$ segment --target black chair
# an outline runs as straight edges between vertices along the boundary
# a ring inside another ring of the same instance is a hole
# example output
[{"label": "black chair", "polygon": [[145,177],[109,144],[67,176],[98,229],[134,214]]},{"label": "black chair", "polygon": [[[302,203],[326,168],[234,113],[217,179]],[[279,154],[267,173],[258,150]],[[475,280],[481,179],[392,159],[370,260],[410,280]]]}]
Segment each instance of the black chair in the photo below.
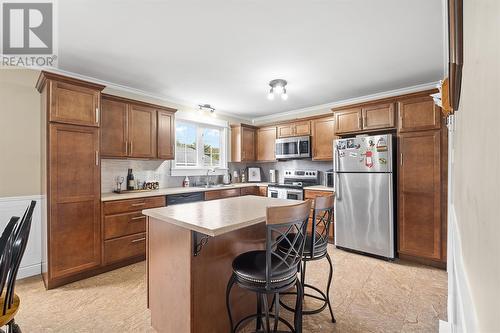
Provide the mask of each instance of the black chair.
[{"label": "black chair", "polygon": [[[302,333],[302,297],[297,297],[293,326],[287,321],[280,317],[279,306],[277,306],[274,313],[270,313],[268,298],[272,294],[278,301],[280,293],[286,291],[295,286],[298,295],[302,295],[302,286],[297,274],[303,253],[311,202],[307,201],[296,205],[267,208],[266,221],[266,250],[245,252],[236,257],[233,262],[233,273],[227,285],[226,298],[226,304],[232,333],[237,331],[241,325],[256,317],[256,331],[261,332],[271,332],[270,323],[270,318],[274,318],[274,327],[273,332],[277,331],[279,322],[283,323],[291,332]],[[235,283],[242,288],[257,293],[257,313],[243,318],[234,326],[233,319],[229,302],[231,289]],[[279,251],[278,246],[283,241],[290,242],[289,250],[285,252]],[[265,326],[263,331],[261,330],[263,326],[263,318],[265,318]]]},{"label": "black chair", "polygon": [[[310,297],[323,302],[319,308],[311,310],[302,309],[302,314],[307,315],[316,314],[322,311],[328,306],[330,313],[332,322],[336,323],[332,308],[329,295],[333,273],[333,268],[331,259],[327,251],[328,239],[333,218],[334,194],[324,197],[319,197],[315,198],[314,212],[312,222],[312,227],[311,234],[307,234],[305,247],[300,270],[301,279],[304,289],[303,297]],[[321,290],[317,287],[305,283],[306,267],[307,262],[319,260],[326,258],[329,264],[329,275],[326,293]],[[279,247],[283,251],[288,251],[289,247],[289,242],[282,242]],[[296,311],[292,307],[281,302],[281,306],[290,311]],[[316,291],[319,295],[310,294],[305,291],[308,288]],[[296,295],[296,292],[288,292],[284,293]]]},{"label": "black chair", "polygon": [[0,317],[0,326],[7,326],[10,333],[20,333],[21,331],[19,327],[15,322],[14,318],[18,310],[20,302],[19,298],[14,292],[15,283],[20,264],[27,245],[33,213],[37,202],[32,201],[21,220],[17,217],[12,217],[0,238],[0,247],[1,251],[0,258],[0,287],[1,292],[0,303],[2,306],[2,314]]}]

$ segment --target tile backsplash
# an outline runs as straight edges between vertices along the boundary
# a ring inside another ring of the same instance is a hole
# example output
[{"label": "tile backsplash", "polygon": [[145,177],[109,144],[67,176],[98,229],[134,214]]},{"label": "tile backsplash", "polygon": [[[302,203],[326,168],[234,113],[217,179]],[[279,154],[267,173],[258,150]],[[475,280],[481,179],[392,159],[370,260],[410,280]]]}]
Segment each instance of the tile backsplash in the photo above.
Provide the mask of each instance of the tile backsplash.
[{"label": "tile backsplash", "polygon": [[[124,177],[126,182],[127,170],[133,168],[134,178],[139,181],[159,181],[160,188],[175,187],[182,186],[184,176],[170,176],[170,169],[171,161],[145,160],[130,160],[108,159],[101,159],[101,191],[104,193],[111,193],[116,187],[116,176]],[[278,169],[279,182],[283,182],[284,169],[297,169],[320,170],[320,182],[323,182],[323,172],[332,169],[332,162],[328,161],[313,161],[309,159],[301,159],[266,163],[229,163],[229,169],[231,176],[234,170],[239,171],[248,167],[260,167],[262,171],[262,182],[269,181],[269,169]],[[189,177],[191,184],[202,183],[205,181],[205,176]],[[219,176],[218,182],[222,182],[222,176]],[[125,181],[122,185],[122,189],[126,188]],[[214,175],[211,181],[215,181]]]},{"label": "tile backsplash", "polygon": [[[102,193],[109,193],[116,189],[116,178],[122,176],[125,180],[122,186],[122,190],[126,190],[126,181],[127,173],[129,168],[133,169],[134,178],[138,181],[142,182],[147,181],[159,181],[160,188],[177,187],[181,187],[185,176],[170,176],[171,161],[151,160],[130,160],[108,159],[101,159],[101,189]],[[205,176],[190,176],[189,178],[192,185],[205,182]],[[212,174],[211,179],[212,183],[217,180]],[[217,182],[222,182],[222,176],[218,177]]]}]

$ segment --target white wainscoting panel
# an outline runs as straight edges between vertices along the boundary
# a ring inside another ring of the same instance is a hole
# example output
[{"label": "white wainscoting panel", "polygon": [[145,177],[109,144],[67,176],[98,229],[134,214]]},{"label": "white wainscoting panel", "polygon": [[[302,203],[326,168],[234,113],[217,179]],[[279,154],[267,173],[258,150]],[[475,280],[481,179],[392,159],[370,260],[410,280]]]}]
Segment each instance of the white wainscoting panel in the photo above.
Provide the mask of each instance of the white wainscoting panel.
[{"label": "white wainscoting panel", "polygon": [[28,244],[23,257],[17,277],[18,279],[30,276],[41,274],[41,208],[41,196],[6,197],[0,198],[0,227],[2,232],[12,216],[22,217],[31,200],[35,200],[37,203],[34,211]]}]

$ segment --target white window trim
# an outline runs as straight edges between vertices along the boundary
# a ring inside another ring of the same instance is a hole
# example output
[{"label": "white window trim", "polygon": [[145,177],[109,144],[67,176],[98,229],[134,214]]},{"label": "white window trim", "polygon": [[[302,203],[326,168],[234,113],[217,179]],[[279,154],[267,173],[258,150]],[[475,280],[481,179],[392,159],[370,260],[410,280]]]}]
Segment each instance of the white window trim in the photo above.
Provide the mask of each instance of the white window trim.
[{"label": "white window trim", "polygon": [[[228,122],[217,119],[203,119],[203,121],[199,121],[200,116],[190,114],[176,114],[176,120],[193,123],[202,127],[207,128],[222,129],[221,144],[221,167],[215,167],[215,171],[210,174],[222,175],[226,173],[228,169],[228,161],[230,145]],[[171,163],[171,176],[195,176],[206,175],[209,170],[214,169],[213,167],[187,166],[176,166],[175,158]],[[203,147],[201,135],[197,134],[197,147]],[[201,131],[199,126],[197,131]]]}]

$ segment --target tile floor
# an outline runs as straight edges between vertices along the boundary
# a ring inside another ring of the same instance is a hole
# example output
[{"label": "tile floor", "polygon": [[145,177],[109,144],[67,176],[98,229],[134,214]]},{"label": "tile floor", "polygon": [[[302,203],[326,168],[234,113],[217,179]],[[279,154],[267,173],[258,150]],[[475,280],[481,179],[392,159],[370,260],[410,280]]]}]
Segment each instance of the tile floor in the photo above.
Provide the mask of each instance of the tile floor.
[{"label": "tile floor", "polygon": [[[329,250],[333,260],[335,272],[331,295],[337,323],[331,324],[327,310],[317,315],[304,317],[304,332],[438,332],[439,320],[446,320],[447,286],[447,276],[446,271],[405,262],[392,263],[331,248]],[[149,313],[146,308],[145,263],[143,262],[52,290],[46,292],[39,277],[31,277],[18,282],[16,291],[21,297],[21,307],[16,319],[24,332],[153,332],[149,325]],[[307,283],[324,285],[328,276],[326,260],[309,264],[307,270]],[[314,306],[310,301],[305,306]]]}]

